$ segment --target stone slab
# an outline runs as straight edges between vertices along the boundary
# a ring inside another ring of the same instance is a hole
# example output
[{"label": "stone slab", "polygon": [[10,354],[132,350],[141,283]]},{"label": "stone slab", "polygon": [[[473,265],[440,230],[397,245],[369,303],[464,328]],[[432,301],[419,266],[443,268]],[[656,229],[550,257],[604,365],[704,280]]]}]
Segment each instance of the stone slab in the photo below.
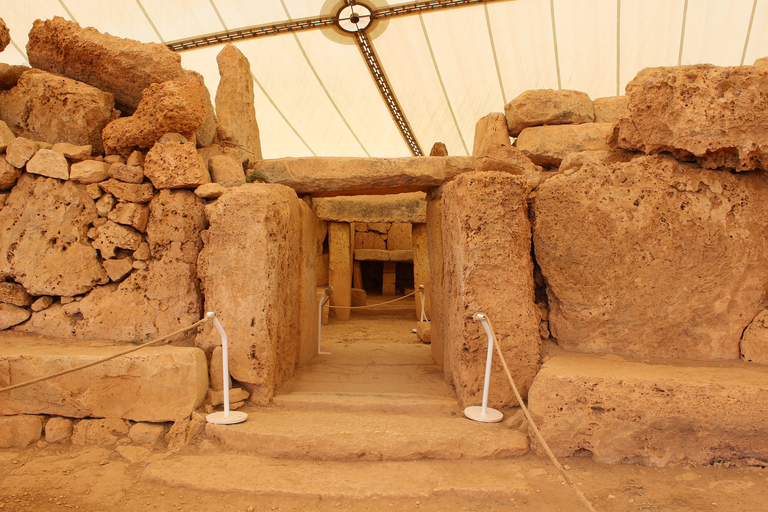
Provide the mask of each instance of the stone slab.
[{"label": "stone slab", "polygon": [[406,262],[413,261],[414,250],[399,250],[395,251],[372,249],[356,249],[354,252],[354,259],[361,261],[395,261]]},{"label": "stone slab", "polygon": [[615,123],[587,123],[576,125],[541,126],[526,128],[519,135],[516,142],[518,148],[536,164],[546,167],[559,167],[562,161],[569,153],[600,150],[611,150],[611,144],[614,139]]},{"label": "stone slab", "polygon": [[[208,374],[205,354],[200,349],[185,347],[149,347],[86,369],[0,395],[0,414],[44,414],[71,417],[122,418],[134,421],[165,422],[188,417],[202,402],[208,387]],[[48,346],[4,346],[0,348],[0,385],[5,386],[15,384],[95,361],[126,349],[126,347],[77,347],[54,345]]]},{"label": "stone slab", "polygon": [[504,109],[510,136],[517,137],[523,129],[534,126],[589,123],[593,122],[595,114],[592,102],[587,94],[579,91],[567,90],[540,89],[525,91],[506,105]]},{"label": "stone slab", "polygon": [[[768,457],[768,417],[762,412],[768,409],[768,368],[737,363],[722,366],[696,367],[688,365],[648,364],[627,361],[615,356],[560,355],[547,360],[529,390],[529,409],[543,436],[557,457],[570,456],[581,450],[588,450],[596,461],[608,463],[630,463],[657,466],[686,463],[705,464],[753,457],[764,460]],[[535,454],[544,455],[541,445],[535,440],[530,444]]]},{"label": "stone slab", "polygon": [[362,195],[350,197],[318,198],[313,201],[313,206],[320,220],[340,222],[357,222],[366,223],[397,222],[420,223],[426,222],[426,209],[425,194],[421,192],[414,193],[366,196]]}]

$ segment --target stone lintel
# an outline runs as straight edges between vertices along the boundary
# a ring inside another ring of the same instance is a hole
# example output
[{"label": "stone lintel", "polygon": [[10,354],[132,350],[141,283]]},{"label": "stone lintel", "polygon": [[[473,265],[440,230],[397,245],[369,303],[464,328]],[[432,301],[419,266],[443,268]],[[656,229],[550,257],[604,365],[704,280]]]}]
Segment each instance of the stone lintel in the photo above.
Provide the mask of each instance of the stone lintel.
[{"label": "stone lintel", "polygon": [[393,251],[377,249],[356,249],[354,252],[354,259],[358,261],[382,261],[405,262],[412,262],[414,250],[393,250]]},{"label": "stone lintel", "polygon": [[339,222],[357,222],[368,223],[391,222],[426,223],[426,209],[425,192],[414,192],[402,194],[363,196],[320,198],[313,201],[314,208],[320,220]]}]

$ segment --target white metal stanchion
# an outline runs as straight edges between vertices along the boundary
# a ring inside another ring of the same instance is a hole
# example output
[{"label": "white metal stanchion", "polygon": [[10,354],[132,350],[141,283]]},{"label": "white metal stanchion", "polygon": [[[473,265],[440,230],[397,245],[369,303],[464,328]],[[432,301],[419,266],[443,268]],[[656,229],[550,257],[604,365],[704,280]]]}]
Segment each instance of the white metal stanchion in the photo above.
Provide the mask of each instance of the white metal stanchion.
[{"label": "white metal stanchion", "polygon": [[207,415],[206,419],[209,423],[222,424],[234,424],[246,421],[247,417],[247,413],[239,411],[230,411],[229,386],[228,344],[228,340],[225,332],[214,312],[208,312],[207,316],[212,319],[213,323],[220,335],[222,342],[223,387],[224,411],[215,412]]},{"label": "white metal stanchion", "polygon": [[472,406],[465,408],[464,413],[466,417],[474,421],[490,423],[500,422],[503,418],[503,413],[495,409],[487,407],[490,379],[491,366],[493,350],[493,335],[487,322],[486,316],[481,313],[477,313],[472,317],[476,321],[480,321],[485,329],[488,339],[488,349],[486,361],[486,366],[484,382],[482,407]]},{"label": "white metal stanchion", "polygon": [[322,351],[321,344],[322,318],[322,309],[325,302],[330,300],[330,296],[332,295],[334,290],[333,287],[329,286],[324,291],[323,295],[320,300],[318,308],[318,355],[331,353]]},{"label": "white metal stanchion", "polygon": [[425,288],[423,284],[419,286],[420,297],[421,303],[421,310],[420,321],[423,322],[429,321],[428,320],[425,313],[425,302],[426,304],[425,297]]}]

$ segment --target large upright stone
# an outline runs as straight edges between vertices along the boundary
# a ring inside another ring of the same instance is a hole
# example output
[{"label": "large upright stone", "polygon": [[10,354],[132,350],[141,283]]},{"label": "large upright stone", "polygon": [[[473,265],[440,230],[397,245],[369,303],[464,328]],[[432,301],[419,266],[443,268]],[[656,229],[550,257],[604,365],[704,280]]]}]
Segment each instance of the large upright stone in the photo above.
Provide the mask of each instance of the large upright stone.
[{"label": "large upright stone", "polygon": [[318,324],[316,273],[315,267],[317,254],[318,222],[317,217],[310,207],[304,201],[300,201],[301,227],[299,281],[298,299],[300,303],[299,345],[297,357],[297,363],[301,365],[309,363],[317,354]]},{"label": "large upright stone", "polygon": [[[489,317],[495,328],[496,335],[521,395],[525,398],[529,387],[539,368],[540,352],[539,320],[534,301],[533,263],[531,257],[530,225],[527,214],[526,182],[524,178],[503,173],[479,172],[465,174],[443,187],[442,223],[444,272],[445,348],[457,394],[462,406],[478,405],[482,400],[487,338],[481,324],[473,320],[473,314],[482,313]],[[497,361],[490,388],[489,406],[506,407],[516,405],[517,401],[504,375],[501,365]]]},{"label": "large upright stone", "polygon": [[203,184],[211,182],[210,175],[193,143],[183,143],[170,140],[162,140],[154,145],[147,155],[145,161],[144,174],[157,189],[183,188],[196,188]]},{"label": "large upright stone", "polygon": [[445,356],[445,323],[446,317],[444,307],[445,302],[443,281],[444,277],[444,269],[442,237],[442,198],[435,198],[428,201],[427,206],[426,225],[428,241],[428,250],[430,277],[430,288],[429,292],[431,307],[433,314],[431,318],[431,355],[436,364],[443,366],[443,374],[447,381],[451,384],[451,376],[449,362]]},{"label": "large upright stone", "polygon": [[627,149],[638,150],[650,154],[669,152],[683,160],[694,160],[707,169],[723,168],[740,171],[768,168],[768,95],[764,94],[768,86],[768,68],[755,66],[719,67],[708,65],[644,68],[626,87],[629,104],[629,114],[619,122],[619,146]]},{"label": "large upright stone", "polygon": [[713,360],[738,358],[741,332],[768,303],[765,294],[768,283],[768,179],[762,174],[737,175],[701,169],[666,156],[651,156],[611,165],[589,162],[573,173],[555,176],[539,186],[535,200],[534,248],[548,287],[550,330],[560,345],[570,350],[586,352],[610,352],[642,357],[662,357]]},{"label": "large upright stone", "polygon": [[524,129],[519,135],[516,142],[518,149],[536,164],[546,167],[558,167],[564,158],[571,153],[577,152],[603,150],[611,150],[611,145],[614,138],[614,131],[615,125],[611,123],[588,123],[576,125],[548,126],[531,127]]},{"label": "large upright stone", "polygon": [[352,271],[353,271],[351,237],[352,233],[349,223],[330,222],[328,228],[329,254],[329,285],[335,289],[330,299],[330,305],[340,307],[333,312],[339,320],[349,320],[351,310],[347,308],[351,306]]},{"label": "large upright stone", "polygon": [[[198,270],[204,290],[206,311],[215,311],[227,333],[229,341],[230,371],[233,378],[245,384],[252,393],[251,400],[260,403],[269,402],[275,387],[293,374],[298,350],[298,312],[300,225],[299,199],[290,188],[267,184],[247,184],[229,190],[205,209],[210,226],[205,237],[205,245],[198,260]],[[198,344],[211,333],[198,334]]]},{"label": "large upright stone", "polygon": [[496,148],[503,146],[511,146],[510,138],[504,114],[500,113],[492,113],[483,117],[476,123],[475,128],[474,142],[472,155],[477,157],[490,155]]},{"label": "large upright stone", "polygon": [[217,61],[221,78],[216,94],[216,111],[219,124],[225,128],[232,137],[232,142],[242,146],[241,159],[249,168],[262,158],[258,126],[255,114],[254,99],[253,78],[247,58],[233,44],[227,44],[217,56]]},{"label": "large upright stone", "polygon": [[84,83],[36,69],[24,72],[15,87],[8,91],[0,92],[0,117],[17,134],[52,143],[63,142],[79,145],[92,145],[98,153],[103,151],[101,130],[119,114],[114,110],[114,99],[112,95]]},{"label": "large upright stone", "polygon": [[107,277],[87,236],[91,222],[98,217],[93,200],[88,195],[83,185],[69,181],[62,183],[54,179],[38,177],[25,173],[20,177],[0,213],[0,278],[9,277],[21,284],[31,295],[55,295],[72,296],[86,292],[98,284],[107,282]]},{"label": "large upright stone", "polygon": [[571,124],[589,123],[594,121],[594,108],[592,102],[587,94],[579,91],[542,89],[525,91],[505,106],[505,114],[510,136],[517,137],[523,129],[528,127],[546,125]]},{"label": "large upright stone", "polygon": [[[431,318],[431,296],[429,257],[427,227],[425,223],[413,224],[412,229],[413,262],[414,268],[414,285],[418,289],[420,285],[424,285],[424,313],[427,319]],[[421,319],[422,313],[422,305],[421,298],[418,294],[416,297],[416,314],[418,319]]]}]

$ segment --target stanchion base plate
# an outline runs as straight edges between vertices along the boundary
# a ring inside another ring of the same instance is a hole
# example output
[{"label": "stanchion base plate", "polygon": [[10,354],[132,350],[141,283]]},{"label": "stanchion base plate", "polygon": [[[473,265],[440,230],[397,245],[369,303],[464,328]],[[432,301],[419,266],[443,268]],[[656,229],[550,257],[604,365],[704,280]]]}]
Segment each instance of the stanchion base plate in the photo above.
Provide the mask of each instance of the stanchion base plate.
[{"label": "stanchion base plate", "polygon": [[483,414],[481,406],[471,406],[464,409],[464,413],[466,417],[472,420],[480,422],[492,423],[500,422],[503,418],[503,413],[493,408],[486,408],[486,414]]},{"label": "stanchion base plate", "polygon": [[230,411],[228,417],[224,411],[219,411],[207,415],[206,418],[209,423],[220,424],[235,424],[244,422],[247,418],[247,413],[239,411]]},{"label": "stanchion base plate", "polygon": [[332,353],[324,351],[320,351],[319,353],[318,351],[318,355],[329,355]]}]

